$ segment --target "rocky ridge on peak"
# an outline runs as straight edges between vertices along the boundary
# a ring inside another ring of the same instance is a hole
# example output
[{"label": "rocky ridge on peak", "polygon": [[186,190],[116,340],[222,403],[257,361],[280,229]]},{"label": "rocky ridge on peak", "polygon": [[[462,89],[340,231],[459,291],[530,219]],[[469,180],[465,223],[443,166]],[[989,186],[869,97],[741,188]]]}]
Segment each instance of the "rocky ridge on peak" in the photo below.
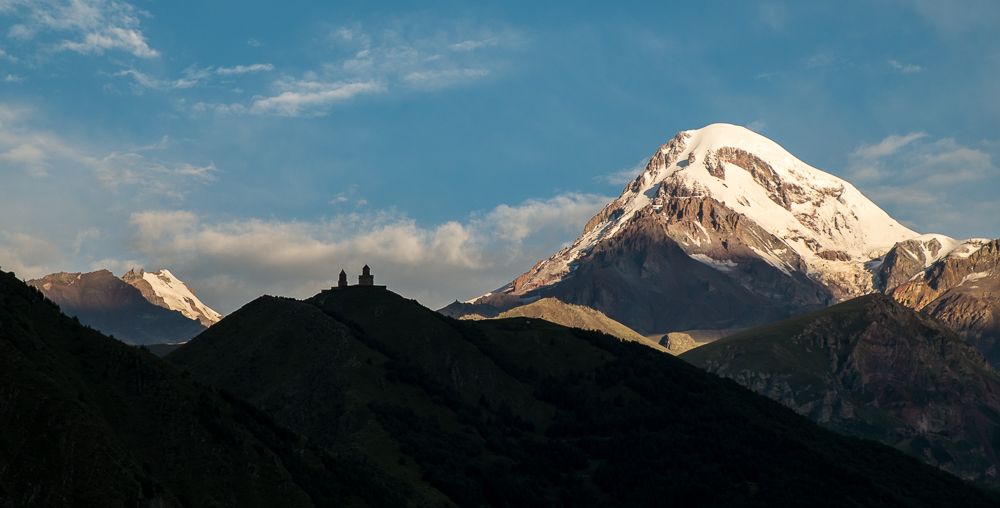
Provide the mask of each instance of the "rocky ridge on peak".
[{"label": "rocky ridge on peak", "polygon": [[993,366],[1000,368],[1000,266],[1000,240],[989,241],[977,239],[968,241],[923,269],[919,270],[905,282],[888,291],[891,296],[907,306],[940,319],[983,353]]}]

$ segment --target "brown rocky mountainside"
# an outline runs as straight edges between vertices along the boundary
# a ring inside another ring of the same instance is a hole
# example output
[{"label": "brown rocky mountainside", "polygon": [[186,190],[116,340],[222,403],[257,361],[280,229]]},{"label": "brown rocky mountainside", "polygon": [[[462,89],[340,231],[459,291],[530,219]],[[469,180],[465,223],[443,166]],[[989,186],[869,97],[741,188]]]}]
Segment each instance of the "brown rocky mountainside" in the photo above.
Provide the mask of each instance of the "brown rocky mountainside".
[{"label": "brown rocky mountainside", "polygon": [[[794,314],[823,307],[833,302],[831,295],[818,284],[795,272],[787,274],[756,257],[742,257],[743,248],[737,240],[717,243],[729,246],[734,263],[725,271],[691,258],[675,239],[671,228],[686,227],[685,222],[678,224],[668,215],[650,212],[637,214],[617,235],[598,244],[575,266],[573,274],[558,284],[542,286],[524,296],[554,297],[566,303],[593,308],[641,334],[649,334],[698,329],[721,329],[755,326],[786,318]],[[478,303],[502,302],[507,295],[501,293],[483,297]]]},{"label": "brown rocky mountainside", "polygon": [[155,305],[147,300],[139,289],[123,281],[106,269],[88,273],[57,273],[26,282],[42,291],[45,296],[59,305],[66,315],[78,318],[82,323],[129,344],[184,343],[206,329],[201,323],[185,317],[182,313]]},{"label": "brown rocky mountainside", "polygon": [[980,353],[938,320],[914,311],[877,292],[807,315],[746,331],[694,349],[679,356],[686,361],[733,380],[792,409],[829,428],[845,433],[880,440],[970,481],[995,487],[1000,486],[997,472],[1000,429],[1000,377]]},{"label": "brown rocky mountainside", "polygon": [[1000,367],[1000,281],[1000,240],[994,240],[987,243],[971,254],[949,255],[939,260],[925,270],[921,270],[899,285],[889,290],[891,296],[909,307],[936,317],[961,335],[984,354],[995,367]]}]

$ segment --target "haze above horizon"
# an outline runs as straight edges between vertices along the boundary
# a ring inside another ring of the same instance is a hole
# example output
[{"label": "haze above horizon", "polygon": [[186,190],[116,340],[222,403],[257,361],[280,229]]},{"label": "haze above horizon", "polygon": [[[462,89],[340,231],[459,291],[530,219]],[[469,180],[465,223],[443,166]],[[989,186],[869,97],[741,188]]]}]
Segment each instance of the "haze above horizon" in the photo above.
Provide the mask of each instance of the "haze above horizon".
[{"label": "haze above horizon", "polygon": [[353,277],[368,262],[378,283],[435,308],[457,299],[469,299],[504,284],[579,235],[586,221],[638,174],[650,155],[677,132],[722,122],[745,126],[772,139],[802,161],[849,181],[893,217],[915,231],[961,237],[1000,237],[997,157],[1000,152],[1000,4],[991,1],[743,2],[540,5],[526,2],[433,2],[418,10],[403,2],[260,4],[238,2],[59,0],[0,0],[0,266],[26,279],[60,271],[167,269],[195,288],[204,303],[225,314],[262,293],[306,297],[335,284],[342,267]]}]

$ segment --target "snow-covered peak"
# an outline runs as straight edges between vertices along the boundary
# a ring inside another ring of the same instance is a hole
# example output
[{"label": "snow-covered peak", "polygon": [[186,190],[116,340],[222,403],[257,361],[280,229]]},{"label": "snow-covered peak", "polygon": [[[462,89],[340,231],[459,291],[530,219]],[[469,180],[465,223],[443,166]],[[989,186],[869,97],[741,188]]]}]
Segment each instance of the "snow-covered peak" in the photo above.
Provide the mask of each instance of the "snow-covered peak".
[{"label": "snow-covered peak", "polygon": [[[711,197],[738,212],[752,219],[771,233],[784,240],[807,261],[821,251],[842,252],[854,260],[869,260],[883,254],[896,243],[919,235],[893,219],[848,182],[806,164],[769,139],[746,128],[728,124],[713,124],[701,129],[682,132],[658,151],[664,158],[654,156],[645,170],[623,194],[622,198],[637,210],[647,205],[656,187],[664,182],[684,187],[702,197]],[[679,157],[669,157],[670,152],[677,153]]]},{"label": "snow-covered peak", "polygon": [[155,272],[147,272],[142,270],[137,274],[132,270],[123,277],[124,281],[138,288],[148,300],[157,305],[180,312],[188,318],[199,321],[206,326],[210,326],[222,319],[222,315],[218,313],[201,302],[190,288],[182,281],[178,279],[167,269],[162,269]]},{"label": "snow-covered peak", "polygon": [[[659,212],[668,204],[676,204],[691,199],[710,199],[751,220],[778,240],[778,245],[768,241],[769,248],[752,247],[759,257],[785,273],[801,270],[821,284],[841,286],[837,294],[850,297],[871,290],[871,276],[866,274],[864,263],[880,258],[899,242],[920,236],[892,218],[848,182],[804,163],[773,141],[744,127],[719,123],[694,130],[682,131],[656,151],[643,171],[625,187],[621,195],[588,223],[583,234],[569,247],[538,264],[501,291],[518,294],[571,277],[574,264],[601,241],[615,236],[641,211]],[[678,240],[687,253],[700,259],[711,257],[711,234],[699,223],[691,225],[700,230]]]}]

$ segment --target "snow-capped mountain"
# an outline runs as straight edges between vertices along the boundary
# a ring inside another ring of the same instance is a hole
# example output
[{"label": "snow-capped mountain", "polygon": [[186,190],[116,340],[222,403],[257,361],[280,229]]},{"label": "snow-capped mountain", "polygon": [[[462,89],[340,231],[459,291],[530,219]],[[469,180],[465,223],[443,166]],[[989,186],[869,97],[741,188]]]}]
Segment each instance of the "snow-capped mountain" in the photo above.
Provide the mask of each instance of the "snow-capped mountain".
[{"label": "snow-capped mountain", "polygon": [[128,344],[153,344],[186,342],[206,329],[204,325],[174,310],[150,302],[139,289],[127,283],[107,270],[100,270],[89,273],[54,273],[39,279],[29,280],[28,284],[37,287],[48,298],[57,303],[66,315],[76,317],[81,324],[87,325]]},{"label": "snow-capped mountain", "polygon": [[201,302],[187,284],[173,276],[168,270],[162,269],[155,272],[147,272],[141,269],[138,274],[132,269],[122,277],[122,280],[140,290],[145,298],[153,304],[169,309],[178,311],[188,318],[198,321],[204,326],[209,327],[221,320],[223,316]]},{"label": "snow-capped mountain", "polygon": [[644,170],[621,193],[587,224],[581,236],[570,246],[538,264],[506,286],[466,303],[509,308],[546,296],[556,296],[567,302],[591,306],[645,334],[698,328],[730,328],[752,326],[872,292],[911,276],[957,249],[971,249],[976,241],[960,242],[941,235],[921,235],[899,224],[848,182],[803,163],[773,141],[742,127],[715,123],[701,129],[680,132],[653,154]]}]

